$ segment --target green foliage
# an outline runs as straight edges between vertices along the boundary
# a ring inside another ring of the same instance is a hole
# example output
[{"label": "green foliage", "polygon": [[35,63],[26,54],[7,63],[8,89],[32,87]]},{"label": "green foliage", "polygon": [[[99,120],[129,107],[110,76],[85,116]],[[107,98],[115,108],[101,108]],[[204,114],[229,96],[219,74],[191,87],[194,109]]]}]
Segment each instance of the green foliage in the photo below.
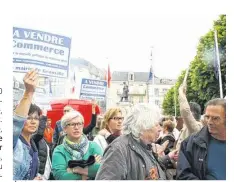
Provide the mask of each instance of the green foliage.
[{"label": "green foliage", "polygon": [[[189,101],[197,102],[201,106],[203,111],[205,103],[211,99],[220,97],[219,84],[219,80],[215,79],[214,68],[214,31],[210,30],[208,33],[201,37],[199,43],[197,47],[197,54],[194,59],[190,64],[190,68],[188,77],[187,82],[187,97]],[[222,80],[223,94],[225,97],[226,93],[226,15],[220,15],[219,19],[214,22],[213,29],[216,29],[218,34],[218,42],[220,59],[221,67]],[[163,106],[164,114],[171,115],[175,115],[174,108],[174,87],[176,91],[177,115],[179,115],[178,94],[178,89],[182,82],[185,74],[185,69],[178,78],[175,86],[171,88],[166,94],[163,102]]]}]

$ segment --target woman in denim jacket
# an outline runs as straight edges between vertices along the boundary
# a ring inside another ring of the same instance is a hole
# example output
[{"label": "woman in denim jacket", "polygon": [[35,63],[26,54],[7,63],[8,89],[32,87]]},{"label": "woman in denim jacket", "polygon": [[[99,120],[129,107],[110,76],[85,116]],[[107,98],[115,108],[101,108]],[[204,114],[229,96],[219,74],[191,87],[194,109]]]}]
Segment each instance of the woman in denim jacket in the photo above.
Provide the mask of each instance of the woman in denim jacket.
[{"label": "woman in denim jacket", "polygon": [[33,133],[37,131],[39,123],[40,107],[31,104],[32,99],[37,83],[38,78],[36,70],[31,70],[25,75],[24,79],[25,91],[24,95],[16,109],[13,119],[13,176],[13,180],[40,180],[41,178],[37,176],[38,168],[39,164],[38,159],[38,153],[35,144],[31,138]]}]

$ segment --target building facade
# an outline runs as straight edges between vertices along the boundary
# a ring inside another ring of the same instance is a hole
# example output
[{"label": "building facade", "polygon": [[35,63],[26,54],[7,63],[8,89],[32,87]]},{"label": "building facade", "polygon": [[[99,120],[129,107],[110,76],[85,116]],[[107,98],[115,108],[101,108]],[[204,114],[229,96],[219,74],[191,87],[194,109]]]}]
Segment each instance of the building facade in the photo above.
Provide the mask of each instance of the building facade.
[{"label": "building facade", "polygon": [[174,85],[176,81],[175,79],[171,79],[154,77],[154,84],[150,83],[148,80],[149,76],[149,72],[120,72],[114,71],[112,74],[111,84],[110,88],[108,92],[108,105],[109,107],[113,106],[120,101],[122,93],[123,93],[123,86],[124,86],[123,82],[126,82],[129,87],[129,102],[133,104],[140,103],[152,103],[158,105],[161,109],[162,107],[162,103],[165,95],[168,90]]}]

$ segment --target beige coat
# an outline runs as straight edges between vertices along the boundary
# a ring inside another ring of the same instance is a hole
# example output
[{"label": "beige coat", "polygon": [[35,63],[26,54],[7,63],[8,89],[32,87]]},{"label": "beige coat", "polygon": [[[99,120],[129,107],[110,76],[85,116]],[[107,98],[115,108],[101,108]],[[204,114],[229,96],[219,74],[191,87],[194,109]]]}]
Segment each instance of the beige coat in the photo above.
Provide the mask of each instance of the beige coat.
[{"label": "beige coat", "polygon": [[180,107],[180,112],[182,119],[183,117],[184,125],[180,132],[176,146],[176,149],[180,149],[181,142],[193,133],[200,131],[200,130],[203,126],[204,125],[200,122],[195,120],[190,109],[190,107],[186,97],[187,96],[183,94],[179,94],[179,98],[178,96]]}]

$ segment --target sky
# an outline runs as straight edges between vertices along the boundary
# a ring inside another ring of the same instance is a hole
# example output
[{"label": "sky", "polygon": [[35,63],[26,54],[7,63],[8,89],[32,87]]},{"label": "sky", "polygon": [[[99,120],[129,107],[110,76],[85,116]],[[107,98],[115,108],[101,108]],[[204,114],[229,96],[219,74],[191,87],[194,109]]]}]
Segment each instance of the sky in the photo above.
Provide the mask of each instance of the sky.
[{"label": "sky", "polygon": [[150,57],[151,49],[153,52],[153,67],[155,75],[159,77],[173,78],[177,78],[183,69],[186,69],[196,54],[197,47],[200,37],[206,34],[212,27],[213,23],[218,17],[219,13],[197,14],[187,14],[189,13],[173,14],[147,14],[147,9],[143,10],[138,14],[125,14],[117,13],[113,14],[109,12],[101,14],[95,12],[90,14],[81,14],[75,11],[69,14],[69,10],[64,9],[62,13],[58,14],[56,9],[51,8],[49,14],[31,14],[25,18],[20,17],[14,20],[14,26],[39,30],[67,36],[72,38],[71,53],[72,58],[80,57],[89,61],[99,68],[103,68],[107,69],[109,63],[111,71],[137,71],[148,72],[150,68]]}]

